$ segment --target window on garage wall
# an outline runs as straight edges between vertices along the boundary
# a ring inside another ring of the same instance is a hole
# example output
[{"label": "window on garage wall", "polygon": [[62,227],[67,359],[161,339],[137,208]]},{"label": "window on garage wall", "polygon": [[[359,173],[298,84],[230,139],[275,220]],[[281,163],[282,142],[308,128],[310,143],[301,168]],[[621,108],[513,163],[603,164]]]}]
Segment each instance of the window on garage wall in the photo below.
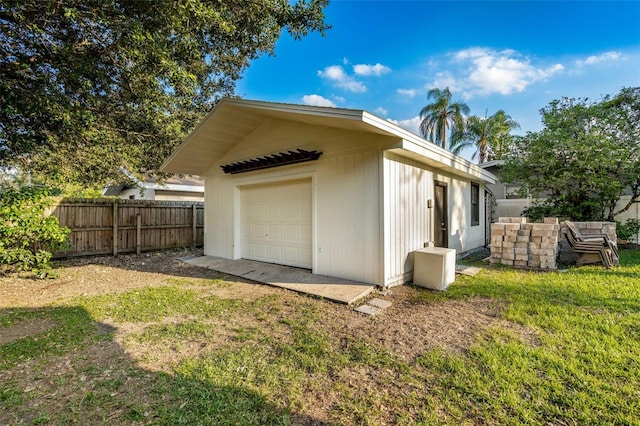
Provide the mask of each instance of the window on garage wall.
[{"label": "window on garage wall", "polygon": [[471,226],[479,226],[480,216],[479,191],[480,187],[477,183],[471,183]]}]

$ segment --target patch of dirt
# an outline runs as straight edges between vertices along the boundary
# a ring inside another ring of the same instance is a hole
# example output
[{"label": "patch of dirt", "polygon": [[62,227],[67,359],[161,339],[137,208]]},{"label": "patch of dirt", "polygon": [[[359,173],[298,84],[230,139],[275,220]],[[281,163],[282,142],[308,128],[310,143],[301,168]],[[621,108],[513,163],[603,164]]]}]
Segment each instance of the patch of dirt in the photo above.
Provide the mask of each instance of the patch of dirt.
[{"label": "patch of dirt", "polygon": [[0,327],[0,345],[3,345],[19,339],[34,335],[51,329],[55,327],[56,323],[48,319],[36,319],[32,320],[22,321],[9,327]]},{"label": "patch of dirt", "polygon": [[387,348],[408,362],[414,362],[416,357],[434,348],[460,353],[466,351],[489,327],[498,326],[510,330],[523,342],[533,346],[537,344],[532,329],[500,319],[499,314],[503,307],[489,298],[478,298],[442,301],[435,303],[426,303],[419,300],[419,293],[429,290],[408,286],[399,286],[387,291],[385,295],[374,296],[392,303],[390,307],[373,316],[349,312],[327,322],[335,327],[335,333],[343,333],[360,338]]},{"label": "patch of dirt", "polygon": [[0,278],[0,309],[12,307],[35,307],[66,300],[79,296],[93,296],[102,294],[124,292],[137,288],[166,285],[167,277],[212,278],[221,277],[216,272],[189,265],[179,260],[181,257],[201,255],[201,251],[182,250],[174,251],[144,253],[140,256],[132,255],[75,258],[56,262],[54,270],[59,278],[46,280],[26,279],[16,274]]},{"label": "patch of dirt", "polygon": [[354,331],[358,334],[371,336],[385,347],[394,347],[396,352],[408,361],[412,361],[415,357],[435,347],[458,352],[465,350],[477,337],[479,333],[496,322],[498,310],[497,306],[489,299],[451,300],[432,304],[412,303],[410,294],[414,289],[405,287],[393,290],[395,294],[388,298],[393,304],[386,313],[386,320],[373,321]]}]

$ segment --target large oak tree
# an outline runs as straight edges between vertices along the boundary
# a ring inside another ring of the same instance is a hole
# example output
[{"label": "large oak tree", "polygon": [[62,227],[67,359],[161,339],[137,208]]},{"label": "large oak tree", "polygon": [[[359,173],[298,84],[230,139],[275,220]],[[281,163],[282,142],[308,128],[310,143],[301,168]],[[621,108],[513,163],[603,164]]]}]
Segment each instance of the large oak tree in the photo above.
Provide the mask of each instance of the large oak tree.
[{"label": "large oak tree", "polygon": [[297,40],[312,31],[324,32],[328,27],[324,22],[323,10],[329,0],[300,0],[294,3],[287,0],[157,0],[150,1],[80,0],[0,0],[0,167],[13,166],[28,171],[45,183],[75,182],[90,186],[99,186],[117,177],[121,165],[135,172],[143,170],[154,171],[183,137],[204,115],[221,96],[234,95],[235,83],[252,60],[263,54],[271,54],[283,28]]}]

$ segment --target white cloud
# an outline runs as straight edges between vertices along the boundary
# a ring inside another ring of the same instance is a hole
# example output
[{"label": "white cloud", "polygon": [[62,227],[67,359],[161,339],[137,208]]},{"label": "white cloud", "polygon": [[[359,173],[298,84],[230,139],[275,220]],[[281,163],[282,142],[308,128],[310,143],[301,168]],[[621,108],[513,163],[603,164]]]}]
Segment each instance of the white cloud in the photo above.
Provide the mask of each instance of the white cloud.
[{"label": "white cloud", "polygon": [[393,123],[417,135],[420,135],[419,129],[421,121],[420,116],[415,116],[415,117],[408,119],[403,120],[399,120],[389,119]]},{"label": "white cloud", "polygon": [[584,60],[577,60],[575,64],[581,67],[587,65],[593,65],[601,63],[607,63],[608,66],[613,62],[619,61],[624,58],[621,53],[616,51],[610,51],[599,55],[595,55],[589,56]]},{"label": "white cloud", "polygon": [[361,64],[357,64],[352,67],[356,75],[365,76],[380,76],[391,72],[391,68],[388,67],[379,63],[374,64],[376,65]]},{"label": "white cloud", "polygon": [[305,105],[315,106],[332,107],[338,106],[332,101],[321,96],[316,94],[307,95],[303,96],[302,101]]},{"label": "white cloud", "polygon": [[443,88],[447,87],[453,92],[458,92],[464,90],[465,86],[464,82],[461,80],[459,80],[455,77],[448,71],[436,73],[434,80],[431,84],[427,85],[426,89],[437,88]]},{"label": "white cloud", "polygon": [[367,91],[366,86],[361,82],[348,75],[340,65],[333,65],[327,67],[323,70],[317,72],[320,77],[331,81],[339,87],[345,90],[357,93],[363,93]]},{"label": "white cloud", "polygon": [[400,95],[404,97],[413,98],[418,94],[417,90],[413,89],[397,89],[396,92]]},{"label": "white cloud", "polygon": [[382,107],[378,107],[373,111],[382,116],[386,116],[388,114],[388,110]]},{"label": "white cloud", "polygon": [[564,70],[564,66],[560,64],[555,64],[545,67],[532,64],[531,59],[511,49],[499,51],[487,48],[474,47],[456,52],[452,55],[453,59],[452,64],[460,66],[457,70],[437,73],[430,87],[448,87],[453,91],[461,91],[466,99],[479,95],[487,95],[495,93],[506,95],[523,91],[532,84],[543,81]]}]

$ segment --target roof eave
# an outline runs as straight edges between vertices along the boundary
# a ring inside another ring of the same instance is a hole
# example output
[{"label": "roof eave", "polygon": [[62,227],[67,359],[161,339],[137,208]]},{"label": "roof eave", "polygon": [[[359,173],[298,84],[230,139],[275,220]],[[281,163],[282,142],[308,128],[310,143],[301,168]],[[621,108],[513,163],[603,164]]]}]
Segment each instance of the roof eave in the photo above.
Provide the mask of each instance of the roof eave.
[{"label": "roof eave", "polygon": [[452,174],[467,179],[485,184],[495,184],[497,179],[494,175],[478,166],[435,145],[427,142],[421,143],[418,141],[404,139],[388,150],[398,155],[413,159],[421,163],[448,174]]},{"label": "roof eave", "polygon": [[[279,117],[285,119],[291,119],[296,116],[300,116],[300,121],[304,121],[303,117],[319,117],[334,120],[331,124],[347,129],[358,129],[393,137],[401,141],[389,149],[401,155],[408,156],[432,167],[477,181],[490,184],[495,183],[496,179],[493,175],[480,167],[433,144],[394,123],[363,110],[359,110],[257,101],[229,98],[225,98],[218,102],[201,123],[189,134],[185,140],[163,164],[160,170],[164,172],[199,175],[204,175],[209,167],[199,166],[194,162],[188,162],[182,161],[179,168],[172,167],[174,162],[178,163],[177,159],[182,155],[188,155],[185,150],[203,128],[216,112],[224,108],[236,106],[246,109],[254,109],[268,115],[275,113]],[[344,127],[338,124],[346,122],[352,122]],[[191,149],[197,151],[197,146]],[[212,157],[211,162],[216,161]]]}]

